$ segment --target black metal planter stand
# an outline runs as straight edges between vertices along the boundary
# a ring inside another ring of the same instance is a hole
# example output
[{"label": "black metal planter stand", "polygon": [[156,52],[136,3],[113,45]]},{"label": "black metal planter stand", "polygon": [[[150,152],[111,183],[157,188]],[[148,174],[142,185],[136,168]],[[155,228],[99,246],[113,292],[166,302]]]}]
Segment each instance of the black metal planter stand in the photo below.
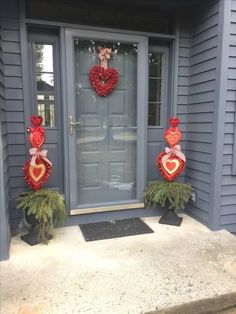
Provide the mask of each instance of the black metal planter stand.
[{"label": "black metal planter stand", "polygon": [[[42,243],[42,241],[39,241],[38,238],[38,233],[35,227],[33,228],[26,234],[22,236],[21,237],[22,240],[28,244],[32,246],[36,245],[40,243]],[[52,235],[48,235],[47,238],[47,240],[51,240],[52,239]]]},{"label": "black metal planter stand", "polygon": [[159,222],[160,224],[164,224],[176,226],[180,226],[182,222],[183,218],[178,216],[173,209],[168,209],[166,213],[160,218]]},{"label": "black metal planter stand", "polygon": [[[22,236],[21,237],[22,241],[23,241],[28,244],[32,246],[36,245],[43,242],[38,239],[38,233],[37,226],[39,222],[35,217],[35,216],[31,214],[29,215],[25,215],[25,219],[27,222],[27,223],[31,225],[31,227],[28,233]],[[47,238],[47,240],[51,240],[52,239],[52,235],[48,235]]]}]

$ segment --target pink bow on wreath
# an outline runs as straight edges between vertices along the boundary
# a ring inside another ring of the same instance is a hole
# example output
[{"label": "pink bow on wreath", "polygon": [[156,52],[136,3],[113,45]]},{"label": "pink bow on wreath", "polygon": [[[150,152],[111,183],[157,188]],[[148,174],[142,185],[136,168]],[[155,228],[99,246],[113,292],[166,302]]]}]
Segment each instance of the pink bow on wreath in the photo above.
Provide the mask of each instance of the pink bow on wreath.
[{"label": "pink bow on wreath", "polygon": [[173,154],[175,155],[185,162],[186,162],[186,160],[185,156],[182,152],[181,150],[181,146],[179,145],[177,145],[172,148],[167,147],[165,148],[165,152],[166,154],[162,157],[162,161],[163,163],[168,160],[171,155]]},{"label": "pink bow on wreath", "polygon": [[47,150],[44,150],[40,151],[36,148],[30,148],[29,151],[29,153],[32,157],[30,164],[31,166],[35,166],[36,159],[39,157],[40,157],[46,162],[50,165],[52,165],[52,163],[46,158],[47,154]]},{"label": "pink bow on wreath", "polygon": [[107,60],[109,60],[111,58],[112,50],[113,49],[109,48],[98,47],[99,53],[98,55],[101,61],[101,68],[102,66],[105,70],[106,69],[108,68],[108,64]]}]

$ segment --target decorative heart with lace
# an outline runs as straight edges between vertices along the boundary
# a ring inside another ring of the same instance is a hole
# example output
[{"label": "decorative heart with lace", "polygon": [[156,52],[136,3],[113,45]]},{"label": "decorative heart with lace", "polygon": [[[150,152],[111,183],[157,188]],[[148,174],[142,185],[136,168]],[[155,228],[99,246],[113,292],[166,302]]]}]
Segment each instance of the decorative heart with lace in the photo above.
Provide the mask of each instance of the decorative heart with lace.
[{"label": "decorative heart with lace", "polygon": [[182,133],[180,131],[177,127],[169,127],[171,128],[167,129],[164,135],[165,138],[168,144],[172,147],[173,147],[179,143],[182,137]]},{"label": "decorative heart with lace", "polygon": [[157,167],[160,171],[165,180],[169,181],[173,181],[176,177],[180,175],[180,174],[183,170],[185,166],[185,162],[181,159],[177,157],[177,156],[173,154],[167,159],[163,161],[163,157],[167,154],[163,152],[161,152],[156,158],[156,165]]},{"label": "decorative heart with lace", "polygon": [[40,157],[36,160],[36,161],[35,165],[31,165],[31,160],[27,160],[25,164],[24,169],[25,180],[29,186],[36,190],[40,189],[42,185],[48,178],[51,172],[51,165],[44,160]]},{"label": "decorative heart with lace", "polygon": [[109,68],[105,69],[104,67],[99,66],[95,66],[91,68],[89,75],[89,77],[91,84],[95,91],[98,96],[106,97],[109,93],[111,93],[117,84],[119,77],[118,71],[117,70],[113,68]]}]

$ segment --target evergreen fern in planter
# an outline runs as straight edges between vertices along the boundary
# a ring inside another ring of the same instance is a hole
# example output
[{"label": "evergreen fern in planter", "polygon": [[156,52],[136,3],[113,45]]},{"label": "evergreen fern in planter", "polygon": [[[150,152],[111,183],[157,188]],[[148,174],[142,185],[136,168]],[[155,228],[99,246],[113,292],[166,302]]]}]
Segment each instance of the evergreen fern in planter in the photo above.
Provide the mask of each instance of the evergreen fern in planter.
[{"label": "evergreen fern in planter", "polygon": [[161,217],[160,223],[165,223],[173,225],[181,225],[182,218],[177,216],[176,213],[180,210],[185,208],[190,198],[191,194],[191,185],[177,182],[160,181],[156,181],[148,184],[148,185],[144,193],[144,201],[147,206],[156,206],[158,205],[162,207],[167,209],[167,213]]},{"label": "evergreen fern in planter", "polygon": [[34,245],[40,242],[46,243],[53,235],[53,231],[54,227],[58,226],[63,223],[66,217],[65,209],[64,196],[58,192],[54,190],[48,189],[40,189],[42,190],[25,192],[21,193],[17,199],[17,208],[20,208],[24,210],[26,221],[28,217],[33,217],[35,225],[29,234],[22,237],[24,241],[32,245]]}]

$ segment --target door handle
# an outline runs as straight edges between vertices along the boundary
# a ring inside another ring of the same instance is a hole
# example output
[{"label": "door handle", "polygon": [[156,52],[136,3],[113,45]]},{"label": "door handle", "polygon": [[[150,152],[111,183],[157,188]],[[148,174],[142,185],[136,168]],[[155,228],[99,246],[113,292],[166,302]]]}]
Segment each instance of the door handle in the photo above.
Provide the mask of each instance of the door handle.
[{"label": "door handle", "polygon": [[75,129],[76,125],[80,125],[82,123],[78,121],[73,121],[73,118],[71,114],[69,117],[69,134],[72,135],[74,134]]}]

